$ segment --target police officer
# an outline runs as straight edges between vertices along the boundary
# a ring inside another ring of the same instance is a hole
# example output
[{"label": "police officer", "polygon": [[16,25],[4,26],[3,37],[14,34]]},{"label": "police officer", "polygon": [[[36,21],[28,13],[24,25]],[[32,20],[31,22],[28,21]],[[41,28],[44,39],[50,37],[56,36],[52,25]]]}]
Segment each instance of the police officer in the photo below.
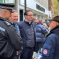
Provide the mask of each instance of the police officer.
[{"label": "police officer", "polygon": [[0,59],[15,59],[16,54],[16,50],[17,51],[22,49],[22,40],[20,36],[18,34],[14,26],[14,24],[9,21],[9,17],[11,16],[12,8],[15,6],[11,4],[0,3]]},{"label": "police officer", "polygon": [[47,37],[43,47],[42,54],[42,58],[40,59],[59,59],[59,16],[55,16],[51,21],[50,19],[50,30],[51,30],[48,36]]}]

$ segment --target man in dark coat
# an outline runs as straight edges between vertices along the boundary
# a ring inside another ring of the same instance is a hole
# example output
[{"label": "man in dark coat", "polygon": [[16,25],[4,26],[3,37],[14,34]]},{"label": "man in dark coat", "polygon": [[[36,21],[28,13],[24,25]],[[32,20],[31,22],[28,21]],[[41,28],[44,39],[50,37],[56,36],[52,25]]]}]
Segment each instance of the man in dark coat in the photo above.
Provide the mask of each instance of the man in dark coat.
[{"label": "man in dark coat", "polygon": [[51,21],[50,19],[50,28],[51,30],[45,41],[42,52],[42,58],[40,59],[59,59],[59,16],[55,16]]},{"label": "man in dark coat", "polygon": [[[9,20],[14,23],[16,30],[20,36],[20,30],[18,25],[17,24],[18,18],[18,14],[16,10],[13,10],[13,13],[11,13],[11,16]],[[19,59],[20,57],[21,52],[22,50],[21,51],[17,52],[19,51],[16,51],[16,59]]]},{"label": "man in dark coat", "polygon": [[0,59],[15,59],[16,54],[16,50],[17,51],[22,49],[22,40],[20,36],[18,34],[15,28],[13,23],[9,21],[9,17],[11,16],[12,8],[13,7],[15,6],[12,4],[10,4],[0,3]]},{"label": "man in dark coat", "polygon": [[31,10],[27,10],[24,14],[25,18],[25,20],[21,22],[18,23],[20,29],[20,33],[23,41],[23,50],[21,56],[21,58],[19,59],[32,59],[32,57],[33,53],[36,40],[35,36],[36,38],[35,33],[35,25],[32,21],[33,14]]}]

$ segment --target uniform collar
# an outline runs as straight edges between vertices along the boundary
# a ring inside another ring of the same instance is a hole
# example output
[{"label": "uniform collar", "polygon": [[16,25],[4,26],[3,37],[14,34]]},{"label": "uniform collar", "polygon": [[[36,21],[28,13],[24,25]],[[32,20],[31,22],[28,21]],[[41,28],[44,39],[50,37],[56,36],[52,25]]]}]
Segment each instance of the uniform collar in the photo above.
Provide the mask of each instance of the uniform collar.
[{"label": "uniform collar", "polygon": [[0,17],[0,20],[9,22],[12,26],[13,25],[15,24],[9,20],[8,20],[4,18]]},{"label": "uniform collar", "polygon": [[47,36],[48,36],[53,33],[58,34],[59,36],[59,25],[58,25],[54,28],[53,28]]},{"label": "uniform collar", "polygon": [[57,29],[59,29],[59,25],[58,25],[49,32],[53,32]]},{"label": "uniform collar", "polygon": [[5,19],[1,17],[0,16],[0,20],[5,21],[7,21],[7,19]]}]

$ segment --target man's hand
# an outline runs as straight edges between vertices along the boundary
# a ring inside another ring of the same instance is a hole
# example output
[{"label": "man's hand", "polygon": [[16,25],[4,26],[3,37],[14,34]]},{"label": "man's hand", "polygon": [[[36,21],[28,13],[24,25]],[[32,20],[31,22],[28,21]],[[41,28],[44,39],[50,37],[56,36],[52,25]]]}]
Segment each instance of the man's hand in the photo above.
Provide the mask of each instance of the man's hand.
[{"label": "man's hand", "polygon": [[16,55],[20,54],[18,53],[20,52],[16,51]]}]

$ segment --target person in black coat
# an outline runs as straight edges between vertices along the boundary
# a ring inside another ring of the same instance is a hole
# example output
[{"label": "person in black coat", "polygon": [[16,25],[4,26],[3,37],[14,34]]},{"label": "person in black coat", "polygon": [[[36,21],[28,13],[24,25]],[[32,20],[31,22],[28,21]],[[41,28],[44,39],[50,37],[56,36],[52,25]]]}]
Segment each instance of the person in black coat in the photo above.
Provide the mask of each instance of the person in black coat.
[{"label": "person in black coat", "polygon": [[15,55],[16,57],[16,51],[23,49],[22,48],[22,43],[23,45],[22,40],[22,39],[18,34],[15,28],[13,23],[9,21],[9,17],[10,17],[12,12],[12,8],[15,6],[11,4],[0,3],[0,59],[16,59]]},{"label": "person in black coat", "polygon": [[[16,10],[13,10],[13,13],[11,13],[11,16],[9,20],[14,23],[16,30],[21,37],[20,33],[20,30],[18,25],[17,24],[18,18],[18,14]],[[16,59],[19,59],[22,51],[21,49],[20,51],[16,51]]]}]

